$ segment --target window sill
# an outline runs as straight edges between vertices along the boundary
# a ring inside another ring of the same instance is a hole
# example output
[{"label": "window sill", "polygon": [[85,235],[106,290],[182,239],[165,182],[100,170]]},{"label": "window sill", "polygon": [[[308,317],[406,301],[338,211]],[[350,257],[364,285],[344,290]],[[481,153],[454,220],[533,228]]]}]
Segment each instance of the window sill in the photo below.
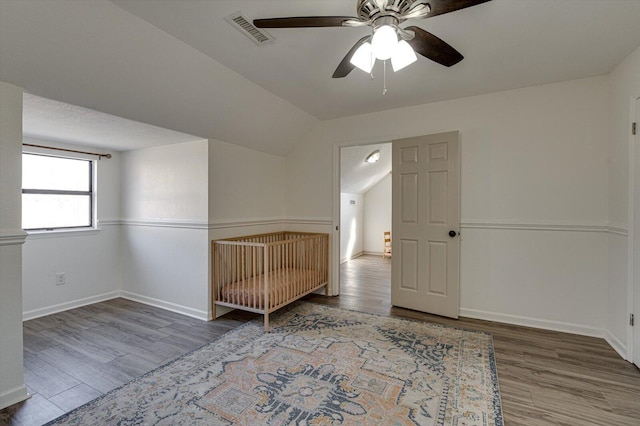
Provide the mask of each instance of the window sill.
[{"label": "window sill", "polygon": [[94,235],[99,234],[101,230],[100,228],[79,228],[77,229],[57,229],[49,231],[44,230],[24,231],[28,233],[27,240],[33,239],[50,238],[74,237],[77,236]]}]

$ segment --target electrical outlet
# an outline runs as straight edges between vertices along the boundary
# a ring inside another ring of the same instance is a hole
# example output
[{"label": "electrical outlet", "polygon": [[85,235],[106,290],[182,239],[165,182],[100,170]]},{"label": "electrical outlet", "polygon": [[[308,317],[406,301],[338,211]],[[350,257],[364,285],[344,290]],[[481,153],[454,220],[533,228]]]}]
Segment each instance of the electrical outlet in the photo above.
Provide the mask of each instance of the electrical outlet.
[{"label": "electrical outlet", "polygon": [[65,273],[56,273],[55,276],[55,281],[56,285],[64,285],[66,282],[66,277]]}]

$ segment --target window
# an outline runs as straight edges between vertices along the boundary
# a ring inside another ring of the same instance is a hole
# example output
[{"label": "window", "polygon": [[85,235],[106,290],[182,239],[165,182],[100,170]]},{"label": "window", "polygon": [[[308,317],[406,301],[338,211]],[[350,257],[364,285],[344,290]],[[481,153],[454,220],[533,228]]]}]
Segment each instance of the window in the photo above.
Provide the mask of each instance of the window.
[{"label": "window", "polygon": [[89,160],[23,153],[22,190],[22,228],[28,230],[50,230],[68,228],[84,228],[93,226],[93,161]]}]

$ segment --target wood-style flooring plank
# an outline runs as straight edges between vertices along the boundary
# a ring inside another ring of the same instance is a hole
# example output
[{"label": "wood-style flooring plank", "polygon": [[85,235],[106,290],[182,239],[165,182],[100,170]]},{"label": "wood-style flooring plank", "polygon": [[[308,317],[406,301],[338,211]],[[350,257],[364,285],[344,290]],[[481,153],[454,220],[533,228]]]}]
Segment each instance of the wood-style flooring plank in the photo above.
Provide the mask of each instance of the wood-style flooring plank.
[{"label": "wood-style flooring plank", "polygon": [[65,412],[68,412],[102,395],[101,392],[83,383],[77,386],[67,390],[48,399],[51,402]]},{"label": "wood-style flooring plank", "polygon": [[25,384],[33,390],[44,397],[49,398],[76,386],[82,383],[80,380],[33,354],[25,351],[24,358],[24,376]]},{"label": "wood-style flooring plank", "polygon": [[[603,339],[466,318],[456,320],[390,306],[390,296],[380,303],[381,295],[390,294],[390,261],[371,256],[365,256],[341,264],[341,293],[339,297],[330,297],[314,294],[307,296],[306,300],[331,306],[436,323],[467,329],[489,332],[493,337],[505,425],[547,426],[630,425],[640,426],[640,370],[620,357]],[[369,272],[374,267],[377,273]]]},{"label": "wood-style flooring plank", "polygon": [[[578,426],[601,425],[640,426],[640,370],[620,358],[604,339],[465,318],[456,320],[394,307],[390,303],[391,260],[376,256],[363,256],[341,265],[341,296],[333,297],[311,294],[304,300],[359,311],[429,322],[491,333],[493,337],[505,424],[509,426]],[[30,400],[0,411],[0,425],[40,425],[77,406],[208,342],[260,315],[235,310],[210,323],[125,299],[114,299],[108,301],[24,322],[25,379],[29,392],[34,395]],[[103,354],[91,353],[102,348],[110,348]]]}]

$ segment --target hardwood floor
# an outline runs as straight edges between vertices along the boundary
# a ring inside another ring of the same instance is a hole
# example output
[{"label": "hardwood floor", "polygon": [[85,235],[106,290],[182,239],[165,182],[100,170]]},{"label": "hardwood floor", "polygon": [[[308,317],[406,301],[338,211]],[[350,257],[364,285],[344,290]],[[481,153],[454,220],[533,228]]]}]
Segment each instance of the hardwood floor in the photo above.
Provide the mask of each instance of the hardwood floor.
[{"label": "hardwood floor", "polygon": [[91,400],[208,342],[251,319],[257,315],[235,311],[216,321],[206,322],[150,306],[123,299],[114,299],[107,301],[24,322],[23,326],[24,348],[24,380],[32,397],[24,402],[0,411],[0,425],[41,425]]},{"label": "hardwood floor", "polygon": [[[494,342],[505,424],[509,425],[617,425],[640,425],[640,370],[624,360],[602,339],[581,336],[464,318],[453,320],[390,306],[390,281],[391,261],[377,256],[363,256],[341,265],[341,294],[338,298],[311,294],[305,300],[349,309],[421,320],[492,333]],[[25,381],[33,398],[0,412],[0,424],[40,425],[209,341],[257,315],[235,311],[213,322],[204,322],[160,309],[122,299],[104,302],[25,322],[24,329]]]},{"label": "hardwood floor", "polygon": [[622,425],[640,426],[640,370],[620,357],[603,339],[464,318],[454,320],[390,306],[390,280],[391,260],[372,256],[363,256],[341,265],[341,295],[337,297],[310,295],[305,299],[318,303],[392,316],[415,319],[463,328],[490,332],[493,336],[505,425],[549,425],[584,426],[589,425],[617,426]]}]

